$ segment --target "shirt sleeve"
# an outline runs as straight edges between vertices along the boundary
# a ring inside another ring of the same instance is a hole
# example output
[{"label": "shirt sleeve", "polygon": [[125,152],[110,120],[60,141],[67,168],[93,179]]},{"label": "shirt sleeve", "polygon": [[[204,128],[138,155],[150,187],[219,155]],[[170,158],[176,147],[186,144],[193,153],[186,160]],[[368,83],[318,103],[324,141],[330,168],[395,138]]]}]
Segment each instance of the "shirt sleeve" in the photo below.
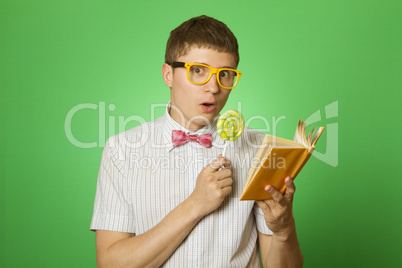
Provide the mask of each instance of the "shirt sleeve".
[{"label": "shirt sleeve", "polygon": [[254,213],[256,221],[257,229],[257,230],[263,234],[270,235],[274,234],[273,233],[267,226],[265,220],[263,212],[256,202],[255,201],[254,208]]},{"label": "shirt sleeve", "polygon": [[90,230],[108,230],[122,232],[135,233],[134,218],[131,207],[127,199],[127,194],[128,190],[127,185],[127,181],[124,169],[125,164],[124,157],[121,157],[123,152],[118,147],[116,143],[116,136],[108,139],[103,152],[98,176],[93,215]]}]

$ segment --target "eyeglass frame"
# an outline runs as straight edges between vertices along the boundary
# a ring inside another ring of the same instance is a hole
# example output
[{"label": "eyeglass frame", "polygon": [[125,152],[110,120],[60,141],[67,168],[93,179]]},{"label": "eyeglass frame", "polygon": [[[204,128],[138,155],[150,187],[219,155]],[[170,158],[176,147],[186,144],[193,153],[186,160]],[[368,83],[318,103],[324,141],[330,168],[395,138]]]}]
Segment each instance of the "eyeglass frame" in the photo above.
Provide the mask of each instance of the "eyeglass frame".
[{"label": "eyeglass frame", "polygon": [[[199,63],[193,63],[177,62],[173,62],[170,64],[172,68],[185,67],[187,70],[187,78],[191,83],[199,85],[206,84],[211,78],[213,74],[216,74],[216,78],[219,85],[224,88],[227,89],[233,89],[237,84],[241,75],[243,73],[239,71],[231,68],[215,68],[205,64]],[[200,83],[195,82],[190,80],[189,73],[190,73],[190,69],[192,65],[197,65],[204,66],[210,69],[212,71],[211,72],[208,78],[204,82]],[[233,71],[236,73],[235,75],[237,78],[233,86],[231,87],[227,87],[222,85],[218,76],[221,71],[223,71],[224,70],[228,70]]]}]

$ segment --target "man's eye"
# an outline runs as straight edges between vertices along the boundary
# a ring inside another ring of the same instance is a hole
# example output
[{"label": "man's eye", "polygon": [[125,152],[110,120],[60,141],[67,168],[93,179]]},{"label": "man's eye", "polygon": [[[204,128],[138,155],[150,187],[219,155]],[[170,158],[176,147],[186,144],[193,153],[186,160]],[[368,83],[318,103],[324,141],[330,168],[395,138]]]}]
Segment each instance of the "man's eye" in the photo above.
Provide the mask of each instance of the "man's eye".
[{"label": "man's eye", "polygon": [[203,72],[204,71],[200,68],[195,68],[194,71],[194,73],[198,74],[202,74]]},{"label": "man's eye", "polygon": [[200,76],[204,76],[209,74],[208,70],[209,69],[203,66],[197,65],[193,65],[195,66],[192,66],[190,70],[192,74]]},{"label": "man's eye", "polygon": [[220,73],[220,77],[223,78],[228,78],[230,75],[229,71],[221,71]]}]

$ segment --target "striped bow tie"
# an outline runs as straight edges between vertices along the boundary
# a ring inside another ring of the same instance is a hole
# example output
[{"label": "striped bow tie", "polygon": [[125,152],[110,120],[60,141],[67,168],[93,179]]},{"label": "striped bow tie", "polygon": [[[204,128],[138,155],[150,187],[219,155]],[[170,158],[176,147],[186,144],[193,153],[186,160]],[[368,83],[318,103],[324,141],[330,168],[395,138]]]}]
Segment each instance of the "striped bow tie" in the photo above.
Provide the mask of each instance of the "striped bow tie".
[{"label": "striped bow tie", "polygon": [[190,135],[180,130],[173,130],[172,133],[172,138],[173,146],[175,147],[188,142],[189,141],[195,141],[199,143],[201,145],[207,148],[210,148],[212,144],[212,136],[210,133],[199,135]]}]

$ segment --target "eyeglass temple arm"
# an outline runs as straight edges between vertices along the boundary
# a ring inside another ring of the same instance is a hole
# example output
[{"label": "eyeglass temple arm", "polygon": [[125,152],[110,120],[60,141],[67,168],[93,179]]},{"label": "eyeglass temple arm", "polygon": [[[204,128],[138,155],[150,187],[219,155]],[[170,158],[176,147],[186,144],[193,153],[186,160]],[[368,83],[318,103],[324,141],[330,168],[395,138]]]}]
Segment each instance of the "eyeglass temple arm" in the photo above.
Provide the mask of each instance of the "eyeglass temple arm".
[{"label": "eyeglass temple arm", "polygon": [[180,67],[185,67],[185,63],[183,62],[175,62],[171,63],[171,65],[173,68]]}]

